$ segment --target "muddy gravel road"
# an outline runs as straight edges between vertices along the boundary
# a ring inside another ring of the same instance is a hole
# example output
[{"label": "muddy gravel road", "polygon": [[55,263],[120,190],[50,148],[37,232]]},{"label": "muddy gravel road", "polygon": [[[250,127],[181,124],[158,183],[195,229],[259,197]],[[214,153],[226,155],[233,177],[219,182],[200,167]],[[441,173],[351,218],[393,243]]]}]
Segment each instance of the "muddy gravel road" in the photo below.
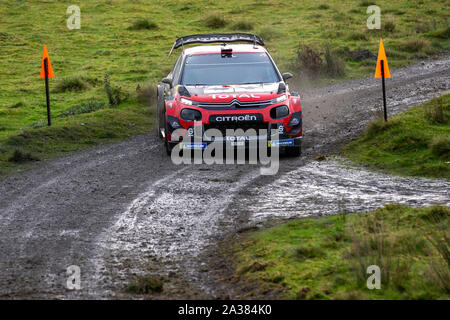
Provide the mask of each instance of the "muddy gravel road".
[{"label": "muddy gravel road", "polygon": [[[282,158],[278,175],[261,177],[258,165],[174,165],[166,155],[162,144],[153,133],[54,160],[42,162],[38,167],[23,173],[0,178],[0,299],[32,298],[88,299],[139,298],[125,293],[124,287],[138,275],[156,275],[165,281],[163,293],[149,298],[224,298],[223,285],[217,282],[217,271],[210,268],[208,261],[215,260],[217,242],[235,231],[273,219],[338,213],[343,207],[350,212],[376,208],[387,202],[397,202],[417,206],[439,203],[450,204],[449,182],[439,180],[395,178],[351,165],[339,158],[320,162],[312,160],[318,155],[331,153],[362,132],[368,121],[374,117],[381,103],[380,82],[368,77],[317,89],[300,90],[304,113],[304,155],[300,158]],[[450,56],[394,71],[387,85],[390,116],[450,90]],[[80,266],[82,290],[68,290],[66,269],[72,265]]]}]

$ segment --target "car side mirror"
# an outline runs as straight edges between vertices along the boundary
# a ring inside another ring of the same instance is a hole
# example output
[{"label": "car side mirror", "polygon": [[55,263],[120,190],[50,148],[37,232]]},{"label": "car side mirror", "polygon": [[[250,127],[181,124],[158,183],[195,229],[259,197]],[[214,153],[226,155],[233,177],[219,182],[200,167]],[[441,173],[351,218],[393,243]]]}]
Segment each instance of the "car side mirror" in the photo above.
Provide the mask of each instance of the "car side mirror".
[{"label": "car side mirror", "polygon": [[286,81],[291,78],[293,77],[292,73],[286,72],[287,73],[283,73],[282,76],[283,80]]},{"label": "car side mirror", "polygon": [[170,78],[164,78],[162,81],[162,83],[168,84],[170,87],[171,89],[172,87],[172,79]]}]

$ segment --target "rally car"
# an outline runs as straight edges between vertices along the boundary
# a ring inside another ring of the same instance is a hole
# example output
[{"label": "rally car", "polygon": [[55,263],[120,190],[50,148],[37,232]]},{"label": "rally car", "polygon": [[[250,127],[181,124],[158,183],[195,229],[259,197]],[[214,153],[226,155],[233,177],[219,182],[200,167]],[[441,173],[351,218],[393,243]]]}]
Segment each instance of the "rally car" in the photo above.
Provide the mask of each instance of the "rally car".
[{"label": "rally car", "polygon": [[[280,73],[272,58],[264,47],[264,41],[256,35],[240,33],[231,34],[201,34],[185,36],[176,40],[169,54],[175,49],[182,47],[182,50],[172,70],[158,87],[157,100],[158,132],[164,141],[168,155],[176,144],[186,148],[204,148],[215,139],[202,134],[202,143],[198,144],[181,143],[182,138],[173,132],[182,130],[192,135],[201,127],[199,132],[205,132],[209,129],[218,129],[223,135],[223,140],[247,147],[252,139],[266,139],[269,147],[281,147],[289,156],[299,156],[301,152],[302,124],[302,111],[299,94],[289,91],[286,80],[292,77],[291,73]],[[257,134],[241,137],[240,142],[233,136],[227,136],[229,129],[255,129]],[[205,45],[185,48],[188,44],[201,43]],[[264,136],[258,132],[267,132]]]}]

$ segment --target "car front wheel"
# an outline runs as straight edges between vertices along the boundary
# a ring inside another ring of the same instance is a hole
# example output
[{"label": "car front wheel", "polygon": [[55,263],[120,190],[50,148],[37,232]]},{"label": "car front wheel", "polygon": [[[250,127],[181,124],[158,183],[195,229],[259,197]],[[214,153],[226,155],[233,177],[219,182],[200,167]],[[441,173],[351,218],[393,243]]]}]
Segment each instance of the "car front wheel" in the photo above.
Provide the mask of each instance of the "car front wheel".
[{"label": "car front wheel", "polygon": [[163,116],[163,118],[165,131],[164,138],[165,144],[165,148],[168,156],[171,156],[172,150],[174,146],[172,145],[174,144],[169,143],[168,136],[169,132],[168,127],[166,114],[164,111]]},{"label": "car front wheel", "polygon": [[163,138],[162,131],[165,130],[165,113],[164,108],[165,110],[164,97],[164,87],[160,85],[159,85],[157,89],[157,126],[158,133],[157,133],[160,138]]}]

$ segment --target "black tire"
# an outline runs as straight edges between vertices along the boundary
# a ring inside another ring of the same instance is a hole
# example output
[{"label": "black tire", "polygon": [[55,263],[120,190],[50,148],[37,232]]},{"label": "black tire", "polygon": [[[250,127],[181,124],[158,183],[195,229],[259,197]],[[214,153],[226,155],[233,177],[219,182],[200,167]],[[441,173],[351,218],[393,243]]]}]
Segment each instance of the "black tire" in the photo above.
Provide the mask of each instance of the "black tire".
[{"label": "black tire", "polygon": [[164,111],[163,115],[163,119],[165,131],[165,135],[164,139],[166,152],[168,156],[171,156],[172,151],[174,146],[172,145],[174,144],[169,143],[168,138],[168,128],[166,116],[165,111]]},{"label": "black tire", "polygon": [[289,157],[299,157],[301,154],[301,143],[298,145],[296,145],[292,147],[287,147],[285,151],[285,155]]},{"label": "black tire", "polygon": [[165,146],[166,152],[168,156],[171,156],[172,151],[174,147],[174,146],[170,144],[167,140],[167,137],[165,140]]},{"label": "black tire", "polygon": [[161,130],[164,129],[165,131],[165,113],[164,92],[164,86],[160,85],[158,85],[157,92],[157,126],[156,126],[158,133],[157,131],[158,136],[162,139],[164,138],[162,134],[161,135]]}]

